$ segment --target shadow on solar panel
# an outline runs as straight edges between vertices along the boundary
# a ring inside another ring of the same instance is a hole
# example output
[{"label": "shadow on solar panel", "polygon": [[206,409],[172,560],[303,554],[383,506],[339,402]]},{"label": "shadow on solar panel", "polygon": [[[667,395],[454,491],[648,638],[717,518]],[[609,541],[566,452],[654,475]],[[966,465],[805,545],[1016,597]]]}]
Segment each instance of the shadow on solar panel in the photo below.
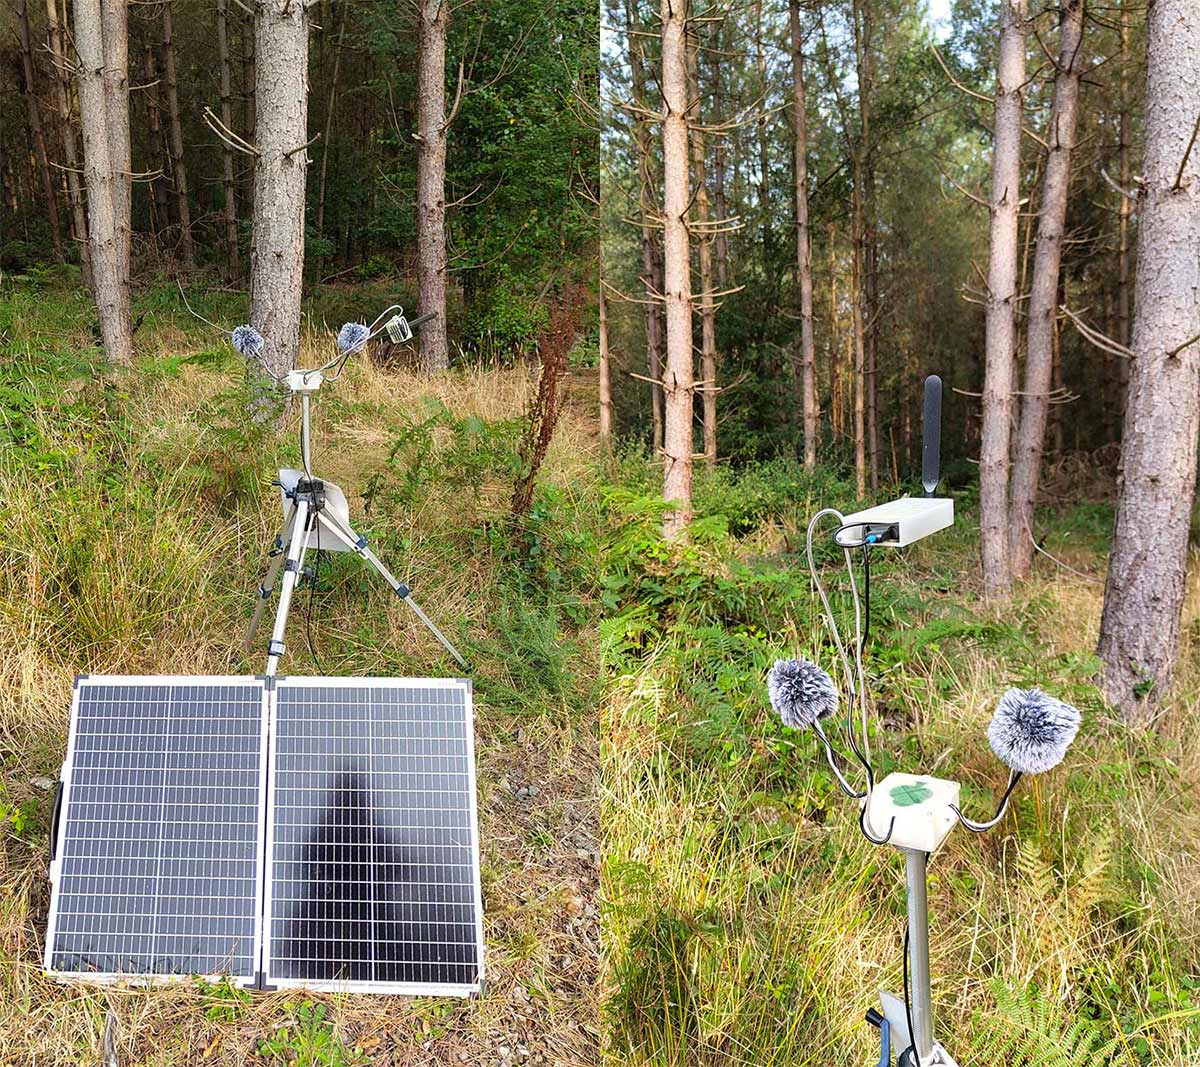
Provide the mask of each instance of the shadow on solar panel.
[{"label": "shadow on solar panel", "polygon": [[102,981],[224,975],[245,986],[465,995],[481,990],[483,977],[482,922],[470,682],[459,679],[92,677],[77,680],[53,840],[51,904],[45,955],[46,970],[65,979]]}]

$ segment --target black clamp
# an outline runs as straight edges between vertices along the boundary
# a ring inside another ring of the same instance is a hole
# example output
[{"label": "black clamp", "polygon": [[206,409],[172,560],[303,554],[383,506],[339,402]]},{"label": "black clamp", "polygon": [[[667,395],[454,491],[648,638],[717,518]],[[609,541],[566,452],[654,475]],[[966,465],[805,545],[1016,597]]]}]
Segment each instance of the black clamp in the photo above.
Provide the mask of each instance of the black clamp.
[{"label": "black clamp", "polygon": [[410,594],[410,588],[402,582],[399,582],[394,588],[395,593],[399,598],[404,599],[408,598]]},{"label": "black clamp", "polygon": [[880,1030],[881,1048],[881,1056],[878,1067],[891,1067],[891,1046],[890,1023],[880,1012],[873,1008],[867,1011],[865,1018],[869,1024],[876,1027]]},{"label": "black clamp", "polygon": [[285,645],[283,641],[270,640],[268,648],[268,652],[269,656],[281,657],[285,651]]},{"label": "black clamp", "polygon": [[265,600],[271,596],[271,590],[267,588],[264,584],[260,584],[259,589],[259,598]]}]

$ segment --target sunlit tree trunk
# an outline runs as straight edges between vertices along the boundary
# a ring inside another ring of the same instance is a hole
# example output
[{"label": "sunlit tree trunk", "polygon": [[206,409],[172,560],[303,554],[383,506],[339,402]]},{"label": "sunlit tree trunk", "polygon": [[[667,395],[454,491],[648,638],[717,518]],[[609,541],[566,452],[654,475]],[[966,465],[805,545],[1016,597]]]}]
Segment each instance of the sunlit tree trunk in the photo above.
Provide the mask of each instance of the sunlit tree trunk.
[{"label": "sunlit tree trunk", "polygon": [[194,244],[192,238],[188,178],[185,160],[177,82],[176,63],[171,6],[169,2],[163,5],[162,18],[162,42],[163,70],[168,117],[169,145],[171,158],[172,178],[180,230],[180,258],[184,268],[191,269],[195,266]]},{"label": "sunlit tree trunk", "polygon": [[807,149],[807,120],[803,66],[803,40],[799,11],[799,0],[790,0],[789,6],[792,70],[792,105],[793,111],[797,274],[800,300],[800,360],[802,371],[802,405],[804,428],[804,465],[809,470],[815,468],[818,436],[818,409],[813,311],[813,284],[808,202]]},{"label": "sunlit tree trunk", "polygon": [[16,13],[18,22],[23,91],[26,101],[28,122],[37,166],[43,190],[54,258],[59,263],[64,262],[64,249],[54,181],[51,172],[41,114],[34,77],[31,38],[27,0],[18,0]]},{"label": "sunlit tree trunk", "polygon": [[78,61],[77,70],[89,233],[93,274],[93,289],[102,339],[108,359],[121,364],[130,364],[132,357],[129,287],[122,273],[122,259],[113,206],[116,174],[109,159],[108,118],[104,77],[105,61],[100,0],[74,0],[74,43]]},{"label": "sunlit tree trunk", "polygon": [[1140,194],[1133,348],[1112,552],[1109,561],[1098,651],[1102,664],[1100,688],[1128,722],[1148,724],[1171,686],[1177,665],[1188,553],[1189,528],[1196,483],[1197,438],[1200,431],[1200,237],[1200,153],[1191,142],[1200,112],[1200,8],[1191,0],[1156,0],[1149,6],[1144,156]]},{"label": "sunlit tree trunk", "polygon": [[1011,485],[1010,560],[1014,579],[1027,576],[1033,557],[1033,521],[1038,492],[1054,366],[1060,268],[1078,110],[1085,0],[1063,0],[1057,74],[1049,127],[1045,139],[1049,148],[1044,170],[1038,223],[1037,248],[1029,300],[1024,385]]},{"label": "sunlit tree trunk", "polygon": [[128,290],[130,285],[132,176],[128,84],[128,0],[105,0],[102,4],[102,31],[103,35],[106,126],[109,148],[109,164],[113,171],[112,192],[114,223],[123,286]]},{"label": "sunlit tree trunk", "polygon": [[712,237],[709,231],[709,208],[704,133],[695,126],[701,123],[698,60],[698,41],[693,33],[689,54],[689,83],[695,123],[691,130],[691,140],[694,192],[694,218],[697,225],[698,266],[700,275],[701,355],[703,451],[706,462],[711,469],[717,463],[717,359],[715,329],[715,306],[713,294]]},{"label": "sunlit tree trunk", "polygon": [[448,0],[419,0],[417,63],[417,173],[416,177],[417,209],[417,268],[420,312],[438,316],[422,329],[420,344],[424,365],[429,372],[443,371],[450,366],[446,317],[447,266],[445,185],[446,181],[447,127],[445,92],[446,39],[450,12]]},{"label": "sunlit tree trunk", "polygon": [[687,0],[662,0],[662,60],[661,85],[664,104],[663,135],[664,193],[663,210],[664,244],[664,296],[666,325],[666,364],[664,372],[664,499],[675,506],[664,521],[664,535],[670,539],[680,538],[691,518],[693,393],[692,308],[688,221],[690,202],[688,148]]},{"label": "sunlit tree trunk", "polygon": [[985,596],[993,596],[1006,592],[1011,583],[1008,494],[1013,384],[1015,355],[1020,183],[1020,150],[1025,72],[1025,0],[1000,0],[1000,48],[995,96],[991,198],[991,212],[981,450],[980,457],[981,541]]},{"label": "sunlit tree trunk", "polygon": [[308,23],[305,5],[294,0],[260,0],[256,22],[257,83],[256,100],[256,149],[253,246],[251,258],[251,288],[250,321],[264,337],[266,360],[277,375],[293,368],[298,353],[304,257],[304,226],[307,126]]}]

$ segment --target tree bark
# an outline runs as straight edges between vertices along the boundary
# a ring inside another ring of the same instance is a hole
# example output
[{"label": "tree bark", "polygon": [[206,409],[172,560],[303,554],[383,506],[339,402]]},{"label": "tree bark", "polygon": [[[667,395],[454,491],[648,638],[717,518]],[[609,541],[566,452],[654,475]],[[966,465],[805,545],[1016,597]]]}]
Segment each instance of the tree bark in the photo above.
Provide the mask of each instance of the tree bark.
[{"label": "tree bark", "polygon": [[606,453],[610,450],[612,441],[612,408],[609,342],[607,316],[607,304],[602,275],[599,287],[599,436],[602,451]]},{"label": "tree bark", "polygon": [[1055,345],[1061,257],[1071,178],[1072,156],[1076,132],[1082,62],[1082,41],[1085,16],[1085,0],[1063,0],[1054,96],[1046,139],[1049,148],[1044,171],[1038,222],[1037,247],[1027,313],[1027,334],[1024,387],[1011,484],[1010,532],[1010,559],[1013,578],[1025,578],[1032,566],[1034,514],[1037,500],[1055,362]]},{"label": "tree bark", "polygon": [[101,335],[106,353],[112,362],[128,365],[132,360],[129,288],[122,272],[122,258],[113,205],[116,174],[109,159],[108,116],[105,85],[105,54],[100,0],[74,0],[74,40],[78,61],[78,89],[83,140],[84,172],[95,298]]},{"label": "tree bark", "polygon": [[178,92],[171,6],[170,2],[163,5],[162,22],[162,51],[168,115],[169,145],[171,159],[173,184],[180,229],[180,256],[183,266],[189,270],[195,267],[194,246],[191,231],[189,192],[184,152]]},{"label": "tree bark", "polygon": [[815,469],[818,432],[818,412],[813,311],[813,283],[808,201],[807,152],[807,122],[803,68],[803,43],[798,0],[790,0],[789,6],[792,70],[792,92],[794,144],[796,252],[800,305],[800,362],[802,370],[802,405],[804,429],[803,459],[806,469]]},{"label": "tree bark", "polygon": [[671,540],[682,537],[691,518],[693,414],[692,299],[687,215],[689,210],[687,28],[689,0],[661,0],[662,59],[664,202],[664,290],[666,337],[664,448],[664,500],[675,505],[664,520],[664,536]]},{"label": "tree bark", "polygon": [[1188,551],[1189,522],[1195,494],[1197,437],[1200,427],[1200,264],[1200,154],[1190,142],[1200,110],[1200,10],[1192,0],[1155,0],[1149,5],[1143,177],[1140,198],[1132,365],[1122,449],[1114,539],[1108,567],[1099,643],[1102,692],[1130,723],[1148,725],[1172,683],[1177,663]]},{"label": "tree bark", "polygon": [[[242,33],[242,83],[243,137],[251,144],[255,144],[256,132],[256,95],[257,73],[255,57],[255,20],[248,16],[244,21],[244,27]],[[247,167],[248,177],[244,184],[243,198],[244,210],[248,216],[253,216],[253,202],[256,167]]]},{"label": "tree bark", "polygon": [[[662,291],[662,265],[658,237],[655,227],[657,212],[655,205],[657,183],[648,121],[639,113],[633,117],[639,168],[639,210],[641,225],[641,257],[643,281],[646,290],[645,319],[648,376],[651,380],[652,450],[656,455],[663,447],[663,393],[661,385],[665,352],[663,310],[657,299]],[[633,103],[640,108],[646,108],[646,80],[643,47],[638,35],[641,26],[636,16],[636,0],[625,0],[626,32],[630,62]]]},{"label": "tree bark", "polygon": [[447,267],[445,188],[447,145],[447,118],[445,108],[445,71],[449,0],[419,0],[417,79],[417,267],[420,311],[437,315],[422,329],[421,352],[426,371],[442,371],[450,367],[446,315]]},{"label": "tree bark", "polygon": [[51,173],[40,109],[34,79],[31,38],[27,0],[18,0],[17,11],[23,84],[30,133],[45,200],[54,258],[59,264],[65,261],[63,241],[54,182]]},{"label": "tree bark", "polygon": [[261,0],[256,18],[257,89],[255,126],[257,131],[254,202],[254,236],[251,260],[251,286],[250,321],[264,337],[266,360],[277,375],[293,368],[298,354],[304,256],[304,223],[307,127],[308,24],[305,5],[294,0]]},{"label": "tree bark", "polygon": [[152,226],[156,236],[171,225],[171,217],[169,199],[166,186],[167,160],[166,144],[161,116],[161,104],[158,83],[157,47],[147,41],[144,48],[144,68],[147,123],[150,134],[150,165],[161,173],[151,180],[151,208]]},{"label": "tree bark", "polygon": [[122,284],[128,289],[130,284],[132,167],[129,116],[128,75],[128,0],[106,0],[102,5],[102,26],[105,69],[104,74],[107,136],[109,144],[109,164],[113,170],[112,195],[114,223],[121,269]]},{"label": "tree bark", "polygon": [[[237,279],[240,275],[239,251],[237,229],[237,206],[234,170],[233,149],[222,140],[222,174],[224,201],[222,212],[226,253],[226,271],[229,279]],[[220,71],[220,94],[221,122],[229,129],[233,129],[232,110],[232,79],[228,32],[228,0],[216,0],[216,29]]]},{"label": "tree bark", "polygon": [[1020,194],[1020,140],[1022,135],[1026,0],[1000,0],[1000,46],[995,102],[988,288],[985,329],[985,365],[980,471],[981,540],[984,592],[988,598],[1005,593],[1011,585],[1008,500],[1012,402],[1016,332],[1018,222]]},{"label": "tree bark", "polygon": [[74,239],[79,243],[82,281],[90,290],[93,284],[86,218],[82,193],[79,180],[79,165],[71,103],[71,90],[64,46],[63,29],[58,12],[57,0],[46,0],[48,27],[48,38],[53,76],[54,97],[59,120],[69,202],[72,214]]},{"label": "tree bark", "polygon": [[[1122,0],[1120,19],[1121,58],[1120,79],[1119,154],[1119,179],[1122,190],[1132,188],[1131,141],[1131,109],[1129,67],[1132,60],[1130,41],[1129,0]],[[1117,340],[1127,348],[1131,343],[1131,228],[1132,204],[1128,196],[1119,195],[1119,218],[1117,321]],[[1127,359],[1118,359],[1119,401],[1117,405],[1119,434],[1123,429],[1124,411],[1129,387],[1130,367]]]},{"label": "tree bark", "polygon": [[[703,445],[704,459],[711,470],[717,464],[717,357],[715,333],[715,306],[713,294],[712,239],[708,229],[709,211],[704,133],[693,126],[690,131],[694,187],[694,215],[697,226],[698,264],[700,279],[702,409]],[[699,41],[693,32],[688,54],[690,98],[694,105],[694,119],[697,124],[701,123],[698,60]]]}]

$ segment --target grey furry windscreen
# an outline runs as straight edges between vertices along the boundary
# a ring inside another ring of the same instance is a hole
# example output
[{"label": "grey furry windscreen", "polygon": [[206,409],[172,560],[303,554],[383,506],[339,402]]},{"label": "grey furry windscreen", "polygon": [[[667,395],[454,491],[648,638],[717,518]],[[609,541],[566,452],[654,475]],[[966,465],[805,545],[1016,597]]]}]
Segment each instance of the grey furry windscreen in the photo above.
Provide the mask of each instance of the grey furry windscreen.
[{"label": "grey furry windscreen", "polygon": [[340,328],[337,338],[338,350],[343,353],[350,353],[356,351],[366,340],[369,335],[369,330],[367,326],[361,323],[353,322],[347,322]]},{"label": "grey furry windscreen", "polygon": [[239,325],[232,330],[231,341],[234,348],[246,358],[255,359],[261,358],[265,343],[261,334],[250,325]]},{"label": "grey furry windscreen", "polygon": [[1037,774],[1050,770],[1061,762],[1080,728],[1081,716],[1077,709],[1035,687],[1027,690],[1011,687],[1000,699],[988,729],[989,742],[996,756],[1013,770],[1025,774]]},{"label": "grey furry windscreen", "polygon": [[818,666],[804,659],[780,659],[772,666],[767,677],[768,694],[773,707],[785,725],[796,728],[807,728],[816,721],[834,715],[838,706],[838,692],[829,674]]}]

